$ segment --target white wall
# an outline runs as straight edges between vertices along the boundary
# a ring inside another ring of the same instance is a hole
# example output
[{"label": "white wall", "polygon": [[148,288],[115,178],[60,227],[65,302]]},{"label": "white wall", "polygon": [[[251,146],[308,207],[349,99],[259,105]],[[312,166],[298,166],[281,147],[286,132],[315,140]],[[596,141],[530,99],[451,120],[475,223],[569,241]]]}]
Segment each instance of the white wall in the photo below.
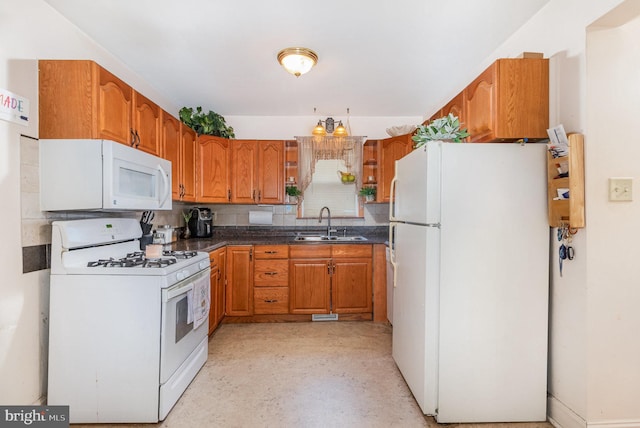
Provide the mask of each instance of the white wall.
[{"label": "white wall", "polygon": [[[587,415],[589,424],[610,424],[623,421],[640,427],[640,262],[640,250],[635,244],[640,241],[640,146],[635,127],[640,116],[640,51],[638,43],[640,39],[640,1],[628,1],[589,28],[587,39],[587,130],[589,137],[587,156],[587,205],[589,224],[587,264],[588,364],[587,398],[588,404]],[[635,193],[633,202],[608,202],[608,177],[632,177]]]}]

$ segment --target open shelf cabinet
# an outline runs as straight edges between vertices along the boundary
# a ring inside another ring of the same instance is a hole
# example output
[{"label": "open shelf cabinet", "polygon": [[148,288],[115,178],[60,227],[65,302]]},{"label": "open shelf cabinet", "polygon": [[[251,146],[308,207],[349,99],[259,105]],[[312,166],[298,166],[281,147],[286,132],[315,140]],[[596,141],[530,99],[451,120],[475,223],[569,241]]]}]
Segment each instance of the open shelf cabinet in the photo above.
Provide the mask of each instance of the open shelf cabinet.
[{"label": "open shelf cabinet", "polygon": [[[547,153],[548,195],[548,211],[549,223],[551,227],[559,227],[567,224],[571,229],[585,228],[584,153],[584,136],[580,134],[571,134],[568,136],[569,146],[568,156],[554,158],[550,152]],[[569,189],[569,199],[558,199],[558,189]],[[568,177],[558,177],[561,166],[565,166],[568,172]]]}]

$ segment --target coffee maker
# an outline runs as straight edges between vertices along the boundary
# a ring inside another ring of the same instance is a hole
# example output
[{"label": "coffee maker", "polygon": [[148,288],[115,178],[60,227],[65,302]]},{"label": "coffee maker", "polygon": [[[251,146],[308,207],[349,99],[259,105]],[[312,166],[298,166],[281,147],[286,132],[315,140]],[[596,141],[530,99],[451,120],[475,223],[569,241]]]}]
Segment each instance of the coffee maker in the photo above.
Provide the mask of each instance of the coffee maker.
[{"label": "coffee maker", "polygon": [[191,209],[191,217],[188,223],[189,230],[193,238],[206,238],[212,236],[212,211],[208,208],[195,207]]}]

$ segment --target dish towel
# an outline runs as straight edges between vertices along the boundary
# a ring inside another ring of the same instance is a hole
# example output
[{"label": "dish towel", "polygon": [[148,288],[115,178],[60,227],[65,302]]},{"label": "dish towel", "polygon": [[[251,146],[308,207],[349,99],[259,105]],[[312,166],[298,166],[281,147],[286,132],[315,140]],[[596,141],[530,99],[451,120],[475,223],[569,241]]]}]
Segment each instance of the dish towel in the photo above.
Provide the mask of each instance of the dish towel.
[{"label": "dish towel", "polygon": [[209,284],[205,281],[197,281],[194,285],[193,289],[189,291],[187,295],[188,303],[188,323],[193,322],[193,330],[197,329],[204,321],[208,319],[208,315],[210,307],[210,289]]}]

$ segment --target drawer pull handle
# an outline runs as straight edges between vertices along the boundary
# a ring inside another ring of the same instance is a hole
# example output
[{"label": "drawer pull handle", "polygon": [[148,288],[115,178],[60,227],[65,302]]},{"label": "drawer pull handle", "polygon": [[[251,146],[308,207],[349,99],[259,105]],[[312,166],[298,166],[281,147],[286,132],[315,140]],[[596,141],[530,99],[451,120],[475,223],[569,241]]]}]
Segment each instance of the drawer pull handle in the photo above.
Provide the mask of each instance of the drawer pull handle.
[{"label": "drawer pull handle", "polygon": [[279,251],[271,250],[267,250],[269,251],[264,251],[265,254],[277,254],[278,252]]},{"label": "drawer pull handle", "polygon": [[264,300],[265,303],[276,303],[279,301],[276,299],[271,299],[267,300]]},{"label": "drawer pull handle", "polygon": [[279,273],[277,272],[265,272],[265,275],[274,276],[272,275],[276,275]]}]

